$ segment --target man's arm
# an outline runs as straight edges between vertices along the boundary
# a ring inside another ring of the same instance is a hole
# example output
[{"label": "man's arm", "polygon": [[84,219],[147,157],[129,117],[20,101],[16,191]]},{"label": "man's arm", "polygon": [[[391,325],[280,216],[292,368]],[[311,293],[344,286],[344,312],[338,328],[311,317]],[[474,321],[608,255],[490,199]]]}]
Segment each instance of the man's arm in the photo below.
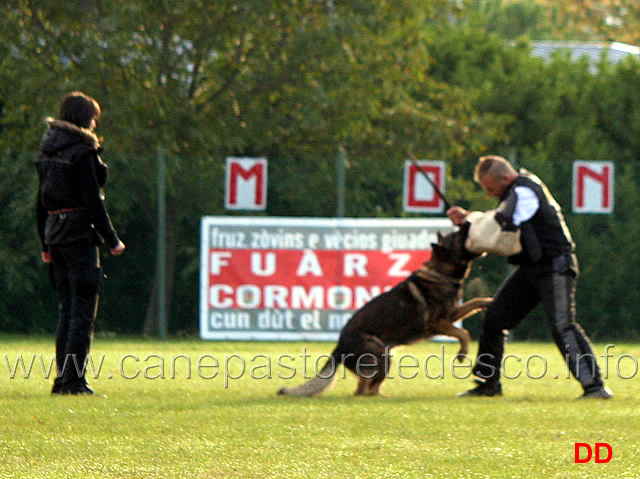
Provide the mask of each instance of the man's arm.
[{"label": "man's arm", "polygon": [[520,224],[532,218],[538,210],[540,206],[539,200],[538,198],[532,189],[525,186],[518,186],[514,189],[517,199],[513,213],[512,219],[515,226],[520,226]]},{"label": "man's arm", "polygon": [[447,215],[455,225],[460,225],[465,222],[467,216],[469,212],[463,208],[455,206],[446,211]]}]

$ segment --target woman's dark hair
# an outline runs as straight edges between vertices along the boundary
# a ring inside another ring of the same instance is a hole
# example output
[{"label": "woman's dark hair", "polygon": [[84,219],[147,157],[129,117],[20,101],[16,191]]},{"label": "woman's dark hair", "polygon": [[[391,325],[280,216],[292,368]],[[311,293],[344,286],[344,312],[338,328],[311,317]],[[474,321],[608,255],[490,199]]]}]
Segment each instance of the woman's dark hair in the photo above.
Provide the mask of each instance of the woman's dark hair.
[{"label": "woman's dark hair", "polygon": [[60,120],[71,123],[83,128],[89,128],[93,119],[98,119],[101,113],[100,106],[96,100],[81,92],[76,91],[68,94],[63,98],[60,109]]}]

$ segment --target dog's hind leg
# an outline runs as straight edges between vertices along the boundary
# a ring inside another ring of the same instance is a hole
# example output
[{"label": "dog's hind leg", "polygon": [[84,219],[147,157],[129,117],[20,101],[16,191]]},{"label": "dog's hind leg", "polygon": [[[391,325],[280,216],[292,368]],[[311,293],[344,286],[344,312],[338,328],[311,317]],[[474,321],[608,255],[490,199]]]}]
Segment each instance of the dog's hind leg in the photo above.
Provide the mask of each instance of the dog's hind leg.
[{"label": "dog's hind leg", "polygon": [[381,375],[381,377],[379,378],[374,378],[369,384],[369,395],[380,395],[380,390],[382,383],[386,377],[386,373],[385,375]]},{"label": "dog's hind leg", "polygon": [[359,381],[355,393],[356,396],[375,396],[380,395],[380,388],[386,376],[377,373],[375,378],[370,379],[362,377],[359,377]]},{"label": "dog's hind leg", "polygon": [[371,381],[372,380],[364,378],[359,376],[358,380],[358,384],[356,390],[354,394],[358,396],[365,395],[369,395],[370,388],[369,385]]},{"label": "dog's hind leg", "polygon": [[350,365],[350,369],[358,375],[359,381],[354,395],[378,395],[380,392],[380,387],[387,375],[389,368],[390,357],[389,352],[389,347],[376,336],[368,335],[363,335],[362,351],[357,356],[355,363]]}]

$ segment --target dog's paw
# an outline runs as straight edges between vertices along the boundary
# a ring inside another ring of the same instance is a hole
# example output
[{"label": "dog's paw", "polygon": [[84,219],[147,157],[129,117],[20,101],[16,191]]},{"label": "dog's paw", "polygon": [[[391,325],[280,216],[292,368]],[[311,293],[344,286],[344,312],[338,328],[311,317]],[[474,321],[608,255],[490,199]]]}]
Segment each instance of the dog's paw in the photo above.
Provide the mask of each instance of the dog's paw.
[{"label": "dog's paw", "polygon": [[493,301],[493,298],[489,297],[487,298],[483,298],[480,307],[482,307],[484,309],[488,308],[488,306],[490,306]]},{"label": "dog's paw", "polygon": [[455,361],[456,361],[459,363],[463,363],[468,357],[468,351],[466,350],[461,349],[456,355],[455,357]]}]

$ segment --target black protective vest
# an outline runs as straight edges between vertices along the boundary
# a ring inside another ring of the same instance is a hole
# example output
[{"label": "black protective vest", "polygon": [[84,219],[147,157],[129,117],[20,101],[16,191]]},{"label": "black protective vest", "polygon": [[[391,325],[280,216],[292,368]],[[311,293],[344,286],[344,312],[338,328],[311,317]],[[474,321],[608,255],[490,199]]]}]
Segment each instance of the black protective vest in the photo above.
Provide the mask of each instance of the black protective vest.
[{"label": "black protective vest", "polygon": [[575,247],[560,207],[547,188],[538,177],[525,170],[520,170],[519,175],[507,188],[501,198],[499,208],[505,208],[510,209],[508,205],[504,204],[514,197],[514,189],[518,186],[524,186],[529,188],[536,194],[540,206],[534,216],[520,225],[523,251],[517,255],[509,257],[509,263],[524,265],[542,262],[549,262],[556,257],[572,253]]}]

